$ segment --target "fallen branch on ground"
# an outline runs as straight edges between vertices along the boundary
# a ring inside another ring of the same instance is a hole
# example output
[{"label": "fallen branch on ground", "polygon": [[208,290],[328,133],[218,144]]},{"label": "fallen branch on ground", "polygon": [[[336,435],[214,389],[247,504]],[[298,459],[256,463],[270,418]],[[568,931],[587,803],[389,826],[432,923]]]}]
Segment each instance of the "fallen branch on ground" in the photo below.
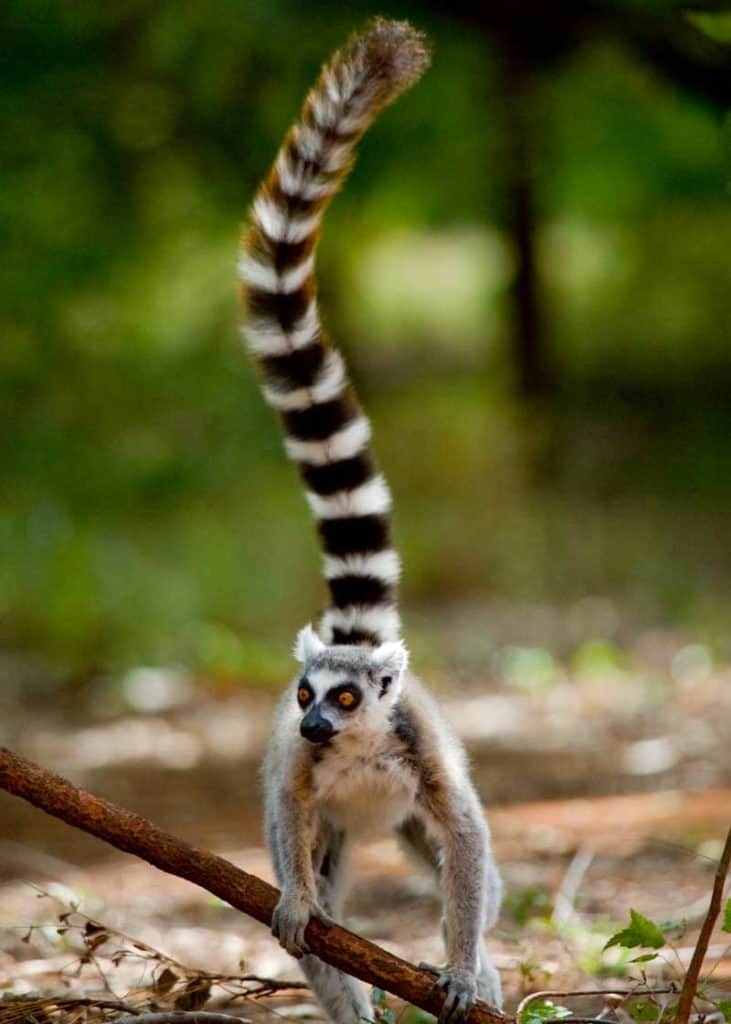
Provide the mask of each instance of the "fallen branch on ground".
[{"label": "fallen branch on ground", "polygon": [[731,829],[729,829],[715,876],[709,906],[681,989],[676,1016],[676,1024],[688,1024],[699,983],[700,973],[707,951],[713,928],[721,910],[725,881],[731,861]]},{"label": "fallen branch on ground", "polygon": [[[197,884],[236,908],[268,926],[279,895],[276,888],[205,849],[191,846],[142,817],[78,788],[68,781],[4,747],[0,749],[0,787],[48,813],[109,843],[118,849],[136,855],[159,869]],[[434,985],[433,976],[342,927],[312,919],[305,934],[312,952],[326,962],[365,982],[379,987],[428,1012],[438,1016],[445,996]],[[466,1024],[512,1024],[512,1020],[479,1002],[470,1012]]]},{"label": "fallen branch on ground", "polygon": [[245,1019],[233,1015],[213,1012],[197,1011],[167,1011],[159,1012],[141,1013],[117,1018],[114,1024],[244,1024]]}]

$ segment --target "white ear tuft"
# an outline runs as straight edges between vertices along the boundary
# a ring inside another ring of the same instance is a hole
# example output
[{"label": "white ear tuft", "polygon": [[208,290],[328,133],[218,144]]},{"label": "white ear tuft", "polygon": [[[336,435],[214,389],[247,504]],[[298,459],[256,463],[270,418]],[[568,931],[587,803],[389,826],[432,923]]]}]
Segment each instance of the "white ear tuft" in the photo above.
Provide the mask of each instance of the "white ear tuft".
[{"label": "white ear tuft", "polygon": [[384,642],[373,651],[372,659],[376,666],[379,673],[388,673],[398,679],[408,666],[409,654],[407,647],[402,640]]},{"label": "white ear tuft", "polygon": [[315,631],[310,623],[299,631],[294,647],[294,655],[297,661],[304,665],[310,662],[318,654],[325,649],[325,645]]}]

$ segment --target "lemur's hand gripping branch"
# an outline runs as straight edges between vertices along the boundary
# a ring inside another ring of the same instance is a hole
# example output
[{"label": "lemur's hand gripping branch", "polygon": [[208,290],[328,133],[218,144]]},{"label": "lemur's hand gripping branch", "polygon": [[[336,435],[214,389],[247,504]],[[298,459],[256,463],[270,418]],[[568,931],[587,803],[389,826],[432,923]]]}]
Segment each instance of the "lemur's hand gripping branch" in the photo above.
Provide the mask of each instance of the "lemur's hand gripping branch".
[{"label": "lemur's hand gripping branch", "polygon": [[[139,815],[94,795],[4,747],[0,747],[0,788],[28,802],[51,815],[153,865],[163,871],[187,880],[216,895],[236,909],[268,925],[279,894],[274,887],[203,848],[193,847]],[[439,1014],[442,998],[433,991],[433,977],[343,928],[312,920],[307,932],[307,938],[314,953],[328,963],[395,994],[428,1012]],[[514,1024],[510,1019],[481,1005],[475,1005],[467,1024]]]}]

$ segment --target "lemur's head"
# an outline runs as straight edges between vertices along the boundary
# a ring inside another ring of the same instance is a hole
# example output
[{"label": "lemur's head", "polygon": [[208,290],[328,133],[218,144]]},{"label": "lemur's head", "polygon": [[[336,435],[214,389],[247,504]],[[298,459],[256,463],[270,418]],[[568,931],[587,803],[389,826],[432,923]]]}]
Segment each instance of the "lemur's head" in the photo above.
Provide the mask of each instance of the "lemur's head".
[{"label": "lemur's head", "polygon": [[360,645],[325,645],[309,624],[300,631],[294,649],[295,656],[303,667],[296,691],[296,698],[302,713],[300,732],[305,739],[316,744],[326,743],[336,735],[372,729],[382,730],[399,692],[403,676],[408,664],[408,652],[402,641],[385,642],[376,647]]}]

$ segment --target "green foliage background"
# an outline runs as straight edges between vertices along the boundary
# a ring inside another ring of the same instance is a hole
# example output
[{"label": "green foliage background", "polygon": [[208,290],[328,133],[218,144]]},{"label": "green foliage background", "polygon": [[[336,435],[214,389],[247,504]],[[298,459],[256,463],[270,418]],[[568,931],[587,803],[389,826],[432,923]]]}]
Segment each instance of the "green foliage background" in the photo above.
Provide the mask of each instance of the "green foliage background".
[{"label": "green foliage background", "polygon": [[[556,386],[540,406],[517,402],[512,385],[508,294],[515,266],[503,224],[506,143],[495,82],[499,45],[468,25],[419,7],[398,4],[387,13],[409,16],[428,31],[435,43],[435,64],[425,80],[386,115],[366,141],[349,185],[330,213],[321,250],[322,301],[333,338],[346,349],[375,426],[377,450],[395,491],[397,539],[405,554],[404,603],[411,609],[485,597],[568,606],[588,595],[606,595],[642,621],[679,623],[724,645],[731,563],[729,212],[724,152],[728,140],[720,112],[665,80],[610,39],[586,33],[563,61],[539,69],[535,176],[545,323]],[[8,5],[0,110],[5,153],[0,204],[5,240],[0,272],[1,372],[0,642],[49,657],[73,674],[139,662],[178,662],[213,675],[268,679],[281,671],[289,639],[322,600],[313,530],[294,473],[282,456],[278,431],[238,343],[234,281],[238,222],[321,61],[370,12],[364,7],[252,2],[69,4],[30,1]]]}]

